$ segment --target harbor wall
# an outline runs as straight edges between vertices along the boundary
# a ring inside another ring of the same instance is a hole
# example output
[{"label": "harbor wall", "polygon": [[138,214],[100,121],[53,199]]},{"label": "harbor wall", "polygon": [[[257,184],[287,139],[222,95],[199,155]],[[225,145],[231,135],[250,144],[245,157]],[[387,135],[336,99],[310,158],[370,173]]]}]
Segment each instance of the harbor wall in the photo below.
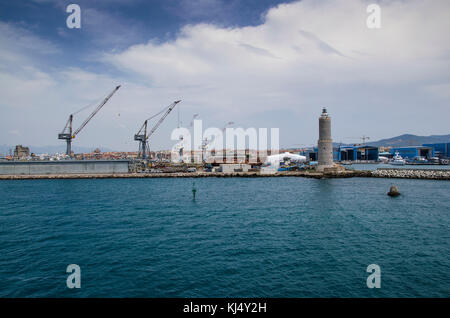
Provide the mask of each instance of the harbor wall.
[{"label": "harbor wall", "polygon": [[126,160],[69,160],[65,161],[16,161],[0,162],[0,175],[50,175],[73,174],[105,174],[128,173],[129,171],[128,165],[130,161]]},{"label": "harbor wall", "polygon": [[0,180],[48,179],[86,179],[109,178],[194,178],[213,177],[217,178],[240,177],[248,178],[257,177],[301,177],[321,179],[326,178],[350,178],[354,177],[377,178],[397,178],[414,179],[437,180],[450,180],[450,170],[426,170],[386,169],[387,170],[365,171],[350,170],[340,171],[321,172],[313,171],[290,171],[277,172],[273,174],[263,174],[259,172],[235,172],[231,173],[211,172],[197,172],[151,173],[99,173],[69,174],[53,174],[31,175],[0,175]]}]

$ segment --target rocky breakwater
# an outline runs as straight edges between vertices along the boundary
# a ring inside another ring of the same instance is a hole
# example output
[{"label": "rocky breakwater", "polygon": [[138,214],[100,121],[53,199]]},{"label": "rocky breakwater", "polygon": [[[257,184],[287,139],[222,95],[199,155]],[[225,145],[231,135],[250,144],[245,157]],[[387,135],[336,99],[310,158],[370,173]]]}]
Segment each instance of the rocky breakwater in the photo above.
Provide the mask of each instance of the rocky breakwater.
[{"label": "rocky breakwater", "polygon": [[443,180],[450,180],[450,170],[418,169],[398,169],[380,168],[371,172],[372,177],[389,178],[396,178],[417,179]]}]

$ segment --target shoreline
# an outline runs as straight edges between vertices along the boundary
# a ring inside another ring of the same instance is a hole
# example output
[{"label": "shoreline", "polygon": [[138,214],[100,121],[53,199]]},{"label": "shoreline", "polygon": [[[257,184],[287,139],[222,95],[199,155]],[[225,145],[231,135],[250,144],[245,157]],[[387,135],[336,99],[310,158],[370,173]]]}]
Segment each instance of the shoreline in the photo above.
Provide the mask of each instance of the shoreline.
[{"label": "shoreline", "polygon": [[277,177],[299,177],[320,179],[335,178],[351,178],[355,177],[376,178],[416,179],[431,180],[450,180],[450,170],[431,170],[409,169],[392,169],[385,168],[376,170],[349,170],[334,172],[300,171],[289,172],[285,171],[273,173],[247,172],[235,172],[231,173],[211,172],[155,173],[127,173],[105,174],[58,174],[36,175],[0,175],[0,180],[28,180],[51,179],[85,179],[138,178],[208,178],[212,177],[221,178],[254,178]]}]

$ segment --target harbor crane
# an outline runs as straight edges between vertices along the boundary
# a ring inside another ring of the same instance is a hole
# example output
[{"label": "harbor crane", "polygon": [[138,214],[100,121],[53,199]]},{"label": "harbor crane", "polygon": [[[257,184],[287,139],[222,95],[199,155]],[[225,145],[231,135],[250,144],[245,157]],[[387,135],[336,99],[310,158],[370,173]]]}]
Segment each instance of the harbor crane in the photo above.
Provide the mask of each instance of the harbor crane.
[{"label": "harbor crane", "polygon": [[[179,100],[174,102],[170,105],[166,107],[158,113],[152,116],[145,120],[143,124],[139,130],[134,136],[134,140],[140,142],[139,147],[138,158],[143,160],[146,167],[148,160],[148,155],[147,155],[150,151],[149,147],[148,142],[149,137],[153,134],[173,109],[181,100]],[[149,132],[147,134],[148,125],[148,121],[163,113],[164,112],[163,116],[162,116]]]},{"label": "harbor crane", "polygon": [[364,135],[361,137],[360,138],[362,141],[362,145],[365,145],[366,144],[366,140],[370,140],[370,137]]},{"label": "harbor crane", "polygon": [[73,115],[86,108],[83,108],[77,112],[70,114],[69,118],[62,132],[58,135],[58,139],[65,140],[67,144],[66,153],[68,156],[72,156],[72,151],[71,147],[72,139],[74,139],[87,124],[98,112],[108,101],[121,86],[118,84],[112,92],[108,94],[89,116],[85,120],[78,129],[76,129],[74,133],[72,129]]}]

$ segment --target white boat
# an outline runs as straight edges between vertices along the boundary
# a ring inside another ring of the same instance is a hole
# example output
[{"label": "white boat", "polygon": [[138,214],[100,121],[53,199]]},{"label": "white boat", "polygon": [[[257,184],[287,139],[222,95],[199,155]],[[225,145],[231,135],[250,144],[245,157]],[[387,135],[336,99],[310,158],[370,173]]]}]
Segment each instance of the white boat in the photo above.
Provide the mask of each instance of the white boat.
[{"label": "white boat", "polygon": [[396,152],[394,157],[393,158],[390,163],[392,165],[405,165],[406,161],[400,156],[398,152]]},{"label": "white boat", "polygon": [[381,161],[383,163],[387,163],[389,162],[389,158],[384,156],[379,156],[379,161]]}]

